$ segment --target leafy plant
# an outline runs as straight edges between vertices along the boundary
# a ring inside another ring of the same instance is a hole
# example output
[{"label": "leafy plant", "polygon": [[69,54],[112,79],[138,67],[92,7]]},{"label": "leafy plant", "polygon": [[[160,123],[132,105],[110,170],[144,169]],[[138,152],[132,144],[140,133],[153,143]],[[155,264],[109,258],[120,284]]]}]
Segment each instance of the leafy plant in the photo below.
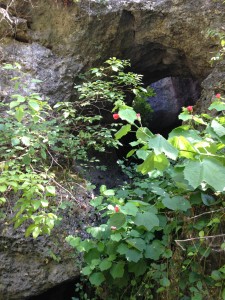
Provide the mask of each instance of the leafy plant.
[{"label": "leafy plant", "polygon": [[[136,171],[142,174],[142,178],[134,177],[132,184],[113,190],[108,190],[105,186],[101,186],[101,194],[90,202],[102,216],[101,225],[88,228],[89,239],[83,240],[79,237],[68,236],[67,240],[71,246],[84,253],[84,266],[81,273],[88,277],[91,284],[96,287],[96,293],[101,297],[102,292],[109,299],[160,299],[160,294],[167,299],[204,299],[213,295],[216,283],[218,299],[224,299],[223,267],[219,265],[219,271],[214,270],[210,273],[206,266],[214,250],[211,242],[225,236],[221,233],[217,234],[218,224],[224,224],[224,185],[225,171],[224,163],[225,133],[225,124],[223,112],[224,106],[223,98],[216,94],[215,101],[209,106],[209,111],[215,110],[219,113],[215,118],[208,114],[194,115],[192,107],[184,108],[179,118],[186,123],[172,131],[167,139],[158,134],[154,135],[148,128],[141,126],[141,118],[134,110],[119,99],[115,104],[113,111],[117,111],[115,118],[128,122],[115,135],[115,139],[120,139],[132,130],[136,130],[136,140],[130,143],[133,148],[126,156],[134,155],[143,162],[137,165]],[[191,222],[196,219],[196,223]]]}]

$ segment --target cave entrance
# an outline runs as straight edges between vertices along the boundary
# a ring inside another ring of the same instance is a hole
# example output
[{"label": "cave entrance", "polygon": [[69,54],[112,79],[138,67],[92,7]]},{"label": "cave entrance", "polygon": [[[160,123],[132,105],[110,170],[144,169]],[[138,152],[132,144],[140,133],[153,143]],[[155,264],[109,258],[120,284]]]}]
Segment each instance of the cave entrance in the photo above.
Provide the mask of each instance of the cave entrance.
[{"label": "cave entrance", "polygon": [[148,124],[149,129],[154,133],[159,133],[167,138],[168,133],[174,128],[182,124],[178,117],[179,113],[182,111],[182,107],[186,107],[190,105],[194,105],[199,98],[200,97],[201,89],[198,81],[192,78],[182,77],[166,77],[150,84],[150,86],[155,90],[155,96],[148,98],[147,102],[152,106],[153,112],[149,117]]}]

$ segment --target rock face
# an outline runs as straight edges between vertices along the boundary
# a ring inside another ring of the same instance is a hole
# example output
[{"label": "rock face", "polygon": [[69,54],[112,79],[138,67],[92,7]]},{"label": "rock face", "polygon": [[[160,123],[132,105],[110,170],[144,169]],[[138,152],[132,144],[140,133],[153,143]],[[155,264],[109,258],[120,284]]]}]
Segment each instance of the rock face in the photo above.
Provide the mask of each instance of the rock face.
[{"label": "rock face", "polygon": [[[211,100],[214,93],[223,92],[221,83],[225,77],[225,70],[223,62],[214,68],[208,63],[212,54],[217,49],[219,44],[217,40],[208,36],[208,29],[220,30],[225,20],[225,12],[222,1],[198,0],[112,0],[105,1],[89,0],[80,0],[76,5],[73,1],[49,0],[0,0],[0,64],[16,61],[22,65],[28,82],[30,78],[36,77],[44,81],[39,91],[50,98],[51,103],[70,99],[75,100],[73,87],[77,75],[93,66],[99,65],[112,56],[131,60],[133,71],[143,74],[146,85],[167,77],[190,78],[202,85],[203,89],[200,103],[201,107]],[[44,254],[47,248],[42,246],[48,241],[23,240],[20,236],[2,230],[0,237],[0,299],[24,299],[29,296],[40,293],[50,287],[77,275],[77,271],[73,269],[73,257],[58,264],[53,261],[46,263]],[[4,78],[0,69],[0,97],[5,99],[10,89],[4,85]],[[62,242],[60,247],[63,252],[65,247]],[[185,100],[185,104],[191,104]]]}]

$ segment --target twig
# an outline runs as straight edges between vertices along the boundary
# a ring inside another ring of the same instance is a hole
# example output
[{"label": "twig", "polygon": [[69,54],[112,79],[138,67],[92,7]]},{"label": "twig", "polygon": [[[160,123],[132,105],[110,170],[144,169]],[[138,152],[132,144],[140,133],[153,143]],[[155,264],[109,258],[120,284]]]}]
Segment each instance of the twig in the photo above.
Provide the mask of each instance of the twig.
[{"label": "twig", "polygon": [[207,236],[201,237],[197,237],[181,240],[175,240],[176,244],[181,247],[182,250],[186,250],[185,249],[180,243],[185,242],[183,243],[196,240],[208,239],[212,239],[220,237],[225,237],[225,234],[218,234],[220,235]]},{"label": "twig", "polygon": [[218,212],[223,211],[225,210],[225,208],[222,208],[217,210],[205,212],[201,214],[191,217],[186,218],[186,220],[190,220],[198,218],[204,215],[211,214]]}]

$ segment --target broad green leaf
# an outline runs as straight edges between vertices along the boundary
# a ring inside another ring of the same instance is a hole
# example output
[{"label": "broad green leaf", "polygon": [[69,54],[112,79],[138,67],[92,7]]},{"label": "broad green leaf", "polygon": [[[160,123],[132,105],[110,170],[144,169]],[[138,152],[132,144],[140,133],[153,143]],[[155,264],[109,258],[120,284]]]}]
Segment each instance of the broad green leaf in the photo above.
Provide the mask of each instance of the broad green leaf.
[{"label": "broad green leaf", "polygon": [[44,199],[41,200],[41,205],[44,207],[48,207],[49,203],[48,200]]},{"label": "broad green leaf", "polygon": [[20,107],[17,109],[16,110],[15,116],[18,122],[21,122],[24,116],[24,111],[22,107]]},{"label": "broad green leaf", "polygon": [[99,269],[102,271],[109,270],[107,269],[111,268],[112,264],[112,262],[107,259],[104,259],[99,265]]},{"label": "broad green leaf", "polygon": [[33,110],[38,111],[40,110],[40,107],[37,101],[32,100],[28,102],[29,105]]},{"label": "broad green leaf", "polygon": [[103,274],[104,273],[98,272],[96,273],[92,273],[94,274],[90,275],[89,280],[90,281],[92,285],[96,286],[100,286],[102,282],[106,281],[105,280],[105,278]]},{"label": "broad green leaf", "polygon": [[142,260],[137,263],[131,262],[128,264],[128,268],[129,272],[131,272],[135,274],[135,276],[140,276],[144,274],[147,268],[147,265],[145,260]]},{"label": "broad green leaf", "polygon": [[37,226],[36,224],[32,224],[26,229],[25,233],[25,237],[27,237],[34,231]]},{"label": "broad green leaf", "polygon": [[126,135],[131,129],[131,125],[129,124],[122,126],[120,130],[115,134],[115,138],[118,140],[119,139]]},{"label": "broad green leaf", "polygon": [[16,138],[12,138],[11,141],[12,146],[15,146],[20,144],[20,139]]},{"label": "broad green leaf", "polygon": [[211,126],[215,132],[219,137],[221,137],[225,135],[225,127],[223,126],[215,120],[213,120],[211,124]]},{"label": "broad green leaf", "polygon": [[191,208],[190,202],[181,196],[176,196],[172,198],[168,197],[165,197],[162,201],[163,205],[168,208],[172,210],[178,211],[178,210],[182,211],[186,211]]},{"label": "broad green leaf", "polygon": [[145,256],[147,258],[153,259],[154,260],[158,260],[165,250],[165,248],[159,240],[154,240],[150,245],[146,247]]},{"label": "broad green leaf", "polygon": [[130,249],[126,244],[122,243],[121,242],[117,249],[117,252],[122,255],[125,255],[127,260],[131,262],[131,261],[137,263],[143,256],[141,252],[137,250],[133,249]]},{"label": "broad green leaf", "polygon": [[110,273],[114,279],[117,278],[122,278],[124,274],[124,268],[125,262],[119,261],[121,262],[116,263],[115,262],[110,270]]},{"label": "broad green leaf", "polygon": [[48,196],[55,196],[56,194],[55,186],[46,186],[46,191]]},{"label": "broad green leaf", "polygon": [[195,190],[201,183],[205,182],[212,187],[217,191],[224,191],[225,187],[225,181],[224,183],[225,173],[225,167],[217,160],[213,158],[205,158],[201,160],[203,161],[189,161],[186,166],[184,170],[184,174],[186,181],[187,179],[189,183]]},{"label": "broad green leaf", "polygon": [[20,103],[19,101],[12,101],[10,104],[10,109],[11,109],[21,104]]},{"label": "broad green leaf", "polygon": [[151,152],[147,150],[141,149],[140,149],[136,151],[136,154],[139,159],[145,160]]},{"label": "broad green leaf", "polygon": [[103,193],[104,196],[114,196],[115,195],[115,191],[112,189],[108,189],[110,190],[105,190]]},{"label": "broad green leaf", "polygon": [[191,120],[193,116],[187,112],[186,111],[181,113],[180,114],[178,117],[180,120],[184,121]]},{"label": "broad green leaf", "polygon": [[123,206],[122,205],[121,210],[124,214],[129,215],[136,216],[136,215],[138,211],[137,207],[132,203],[129,202],[127,203]]},{"label": "broad green leaf", "polygon": [[148,141],[148,146],[153,149],[154,149],[156,155],[163,153],[168,157],[173,160],[174,160],[177,158],[178,154],[178,150],[171,145],[165,138],[158,134],[156,136]]},{"label": "broad green leaf", "polygon": [[213,205],[216,201],[214,197],[212,195],[204,194],[206,193],[201,193],[201,198],[203,203],[207,206]]},{"label": "broad green leaf", "polygon": [[212,103],[208,109],[210,110],[214,109],[218,111],[222,111],[225,110],[225,103],[220,101],[216,101]]},{"label": "broad green leaf", "polygon": [[136,218],[135,216],[134,222],[136,225],[144,227],[146,230],[151,231],[154,227],[159,226],[159,221],[158,217],[154,214],[150,212],[145,212],[143,213],[137,213]]},{"label": "broad green leaf", "polygon": [[145,175],[146,174],[151,171],[156,169],[162,171],[166,169],[169,165],[169,162],[167,158],[163,153],[158,155],[154,154],[156,153],[151,152],[145,160],[141,165],[138,165],[137,170],[138,171]]},{"label": "broad green leaf", "polygon": [[0,197],[0,205],[3,205],[1,204],[6,203],[6,199],[4,197]]},{"label": "broad green leaf", "polygon": [[170,285],[170,280],[166,277],[162,277],[164,278],[160,279],[160,285],[164,287],[169,287]]},{"label": "broad green leaf", "polygon": [[181,136],[175,136],[171,138],[170,137],[169,141],[174,147],[180,151],[179,156],[188,158],[193,159],[198,152],[197,152],[193,146],[185,137]]},{"label": "broad green leaf", "polygon": [[125,241],[132,247],[142,252],[146,247],[146,244],[144,240],[140,238],[130,238]]},{"label": "broad green leaf", "polygon": [[169,135],[169,143],[171,138],[172,139],[174,137],[180,137],[180,136],[184,137],[191,143],[202,141],[202,138],[201,138],[196,130],[190,129],[190,126],[188,125],[182,125],[184,126],[180,126],[172,130]]},{"label": "broad green leaf", "polygon": [[123,109],[119,111],[119,115],[122,120],[126,120],[128,123],[133,124],[134,122],[137,118],[136,113],[133,109],[127,108],[128,109]]},{"label": "broad green leaf", "polygon": [[205,123],[203,119],[197,116],[193,116],[193,121],[194,119],[195,123],[203,125],[207,125],[206,121]]},{"label": "broad green leaf", "polygon": [[65,240],[69,243],[69,245],[75,248],[80,244],[81,240],[81,238],[79,237],[75,237],[70,235],[68,236],[67,236]]},{"label": "broad green leaf", "polygon": [[154,136],[152,132],[146,127],[142,127],[138,129],[136,133],[136,138],[142,141],[142,142],[146,142],[151,138]]},{"label": "broad green leaf", "polygon": [[117,242],[121,240],[122,238],[121,234],[119,233],[113,233],[113,235],[112,233],[110,237],[112,241],[116,241]]},{"label": "broad green leaf", "polygon": [[114,213],[110,218],[108,222],[109,226],[114,226],[118,229],[122,227],[126,222],[126,216],[122,213],[118,212],[120,213]]},{"label": "broad green leaf", "polygon": [[0,188],[0,192],[2,192],[2,193],[6,191],[7,190],[7,186],[5,185],[1,185]]},{"label": "broad green leaf", "polygon": [[83,268],[82,269],[81,271],[84,276],[87,276],[91,274],[92,273],[92,269],[88,266],[87,266]]}]

